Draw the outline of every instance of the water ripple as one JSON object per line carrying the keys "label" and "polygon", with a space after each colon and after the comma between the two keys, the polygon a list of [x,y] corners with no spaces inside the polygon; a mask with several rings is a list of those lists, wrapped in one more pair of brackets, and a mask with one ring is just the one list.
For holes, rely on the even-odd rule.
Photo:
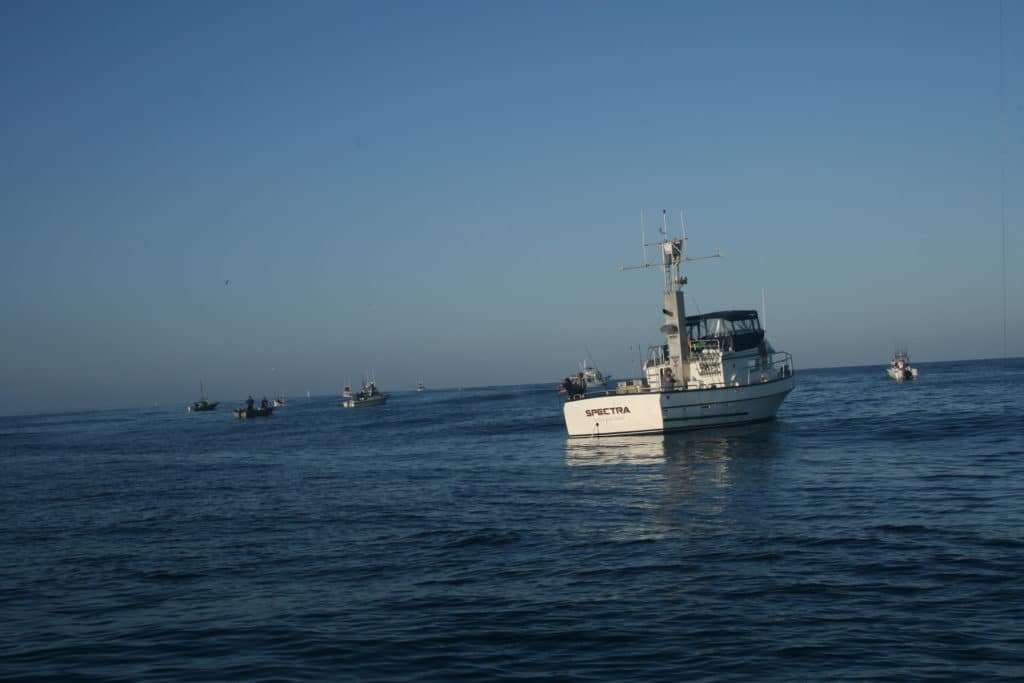
{"label": "water ripple", "polygon": [[1024,464],[1024,397],[1005,390],[1024,376],[1024,362],[924,364],[917,383],[890,384],[879,367],[805,371],[774,424],[651,437],[567,440],[551,385],[397,394],[383,408],[343,412],[334,400],[294,401],[270,420],[244,425],[223,414],[188,416],[181,411],[116,411],[0,419],[5,482],[0,492],[0,680],[506,680],[641,681],[716,680],[1018,680],[1024,670],[1024,587],[1019,578],[1024,561]]}

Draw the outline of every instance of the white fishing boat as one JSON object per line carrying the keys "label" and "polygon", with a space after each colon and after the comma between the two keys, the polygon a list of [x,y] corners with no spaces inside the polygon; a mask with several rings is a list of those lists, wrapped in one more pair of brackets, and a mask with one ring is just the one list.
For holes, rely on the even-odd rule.
{"label": "white fishing boat", "polygon": [[272,405],[274,407],[282,407],[287,405],[287,399],[281,395],[279,395],[273,400]]}
{"label": "white fishing boat", "polygon": [[612,387],[612,379],[611,375],[605,375],[601,371],[584,360],[581,363],[581,374],[584,388],[586,392],[592,392],[605,390]]}
{"label": "white fishing boat", "polygon": [[559,393],[567,393],[571,397],[578,397],[585,394],[605,391],[611,387],[611,375],[605,375],[593,366],[589,366],[585,360],[580,363],[581,370],[573,376],[566,377],[564,381],[558,385]]}
{"label": "white fishing boat", "polygon": [[681,274],[681,263],[698,259],[687,257],[684,238],[669,239],[667,232],[667,220],[663,214],[662,240],[658,244],[662,253],[661,262],[620,269],[660,267],[664,275],[663,323],[664,344],[652,347],[641,378],[623,381],[613,390],[582,394],[570,394],[562,409],[570,437],[655,433],[749,423],[773,419],[786,396],[796,386],[790,353],[775,351],[767,341],[756,310],[728,310],[686,317],[682,287],[688,282]]}
{"label": "white fishing boat", "polygon": [[416,391],[419,392],[423,392],[426,390],[425,386],[421,380],[417,385]]}
{"label": "white fishing boat", "polygon": [[341,405],[345,408],[366,407],[381,405],[385,403],[387,395],[380,392],[373,380],[364,383],[360,391],[353,393],[350,387],[346,385],[343,395],[344,400]]}
{"label": "white fishing boat", "polygon": [[911,366],[907,350],[896,350],[887,371],[888,376],[895,381],[900,381],[916,379],[918,376],[918,370]]}

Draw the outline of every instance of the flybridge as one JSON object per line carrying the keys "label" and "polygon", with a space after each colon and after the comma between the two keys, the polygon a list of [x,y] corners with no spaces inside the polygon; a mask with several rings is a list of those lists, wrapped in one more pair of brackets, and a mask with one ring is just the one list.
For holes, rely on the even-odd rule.
{"label": "flybridge", "polygon": [[760,325],[757,310],[728,310],[686,317],[687,335],[691,340],[702,340],[717,339],[722,341],[723,347],[736,351],[740,351],[757,348],[764,339],[764,332]]}

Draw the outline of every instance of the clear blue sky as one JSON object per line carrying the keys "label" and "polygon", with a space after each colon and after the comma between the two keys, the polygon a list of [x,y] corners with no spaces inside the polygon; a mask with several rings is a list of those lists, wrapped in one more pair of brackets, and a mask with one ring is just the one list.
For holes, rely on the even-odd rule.
{"label": "clear blue sky", "polygon": [[917,362],[1003,355],[1002,197],[1005,201],[1007,355],[1024,355],[1021,183],[1024,179],[1024,3],[1004,3],[1003,97],[1000,93],[999,2],[536,2],[7,2],[0,5],[0,413],[184,403],[195,398],[202,377],[212,398],[230,401],[248,394],[328,394],[372,370],[383,389],[558,381],[589,352],[606,373],[627,374],[632,346],[659,341],[661,280],[656,272],[616,272],[640,259],[639,211],[646,211],[650,237],[660,209],[685,209],[692,253],[723,252],[726,257],[689,268],[688,309],[759,308],[766,290],[768,336],[803,368],[887,362],[896,343],[906,344]]}

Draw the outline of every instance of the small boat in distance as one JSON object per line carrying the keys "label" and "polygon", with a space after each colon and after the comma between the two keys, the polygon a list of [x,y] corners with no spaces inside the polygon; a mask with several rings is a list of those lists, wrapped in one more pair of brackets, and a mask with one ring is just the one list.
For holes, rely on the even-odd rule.
{"label": "small boat in distance", "polygon": [[272,407],[279,407],[287,405],[287,400],[282,396],[280,395],[274,399],[272,403]]}
{"label": "small boat in distance", "polygon": [[346,386],[343,395],[344,400],[341,405],[345,408],[364,407],[383,405],[387,399],[387,395],[380,392],[373,380],[363,383],[362,389],[353,395],[350,387]]}
{"label": "small boat in distance", "polygon": [[424,392],[426,389],[422,381],[420,381],[417,386],[416,392]]}
{"label": "small boat in distance", "polygon": [[775,351],[768,342],[755,310],[728,310],[686,316],[682,289],[688,280],[680,273],[682,263],[697,260],[687,255],[685,231],[682,238],[669,238],[664,211],[660,261],[621,269],[661,267],[664,279],[662,306],[664,343],[651,347],[649,359],[644,364],[644,377],[631,381],[621,381],[616,389],[583,394],[569,390],[563,410],[568,436],[573,437],[648,434],[750,423],[774,419],[780,405],[795,385],[792,356],[788,353]]}
{"label": "small boat in distance", "polygon": [[245,407],[239,408],[232,411],[233,416],[238,419],[245,419],[257,417],[263,417],[270,416],[274,410],[265,397],[258,408],[254,406],[254,401],[251,396],[246,401]]}
{"label": "small boat in distance", "polygon": [[897,349],[894,353],[892,361],[887,369],[887,373],[890,378],[898,382],[915,379],[918,377],[918,370],[911,366],[908,353],[905,348],[901,350]]}
{"label": "small boat in distance", "polygon": [[585,391],[601,391],[610,388],[612,378],[611,375],[604,375],[598,368],[589,365],[585,359],[581,364],[581,374]]}
{"label": "small boat in distance", "polygon": [[199,401],[194,402],[187,407],[187,412],[191,413],[196,412],[212,411],[216,409],[219,403],[215,401],[214,402],[208,401],[205,392],[202,381],[200,382],[201,392],[200,391],[201,397]]}
{"label": "small boat in distance", "polygon": [[590,392],[602,392],[610,388],[612,377],[602,373],[597,368],[590,366],[585,359],[580,365],[581,369],[576,375],[567,377],[558,386],[558,392],[567,394],[570,399],[575,400]]}

